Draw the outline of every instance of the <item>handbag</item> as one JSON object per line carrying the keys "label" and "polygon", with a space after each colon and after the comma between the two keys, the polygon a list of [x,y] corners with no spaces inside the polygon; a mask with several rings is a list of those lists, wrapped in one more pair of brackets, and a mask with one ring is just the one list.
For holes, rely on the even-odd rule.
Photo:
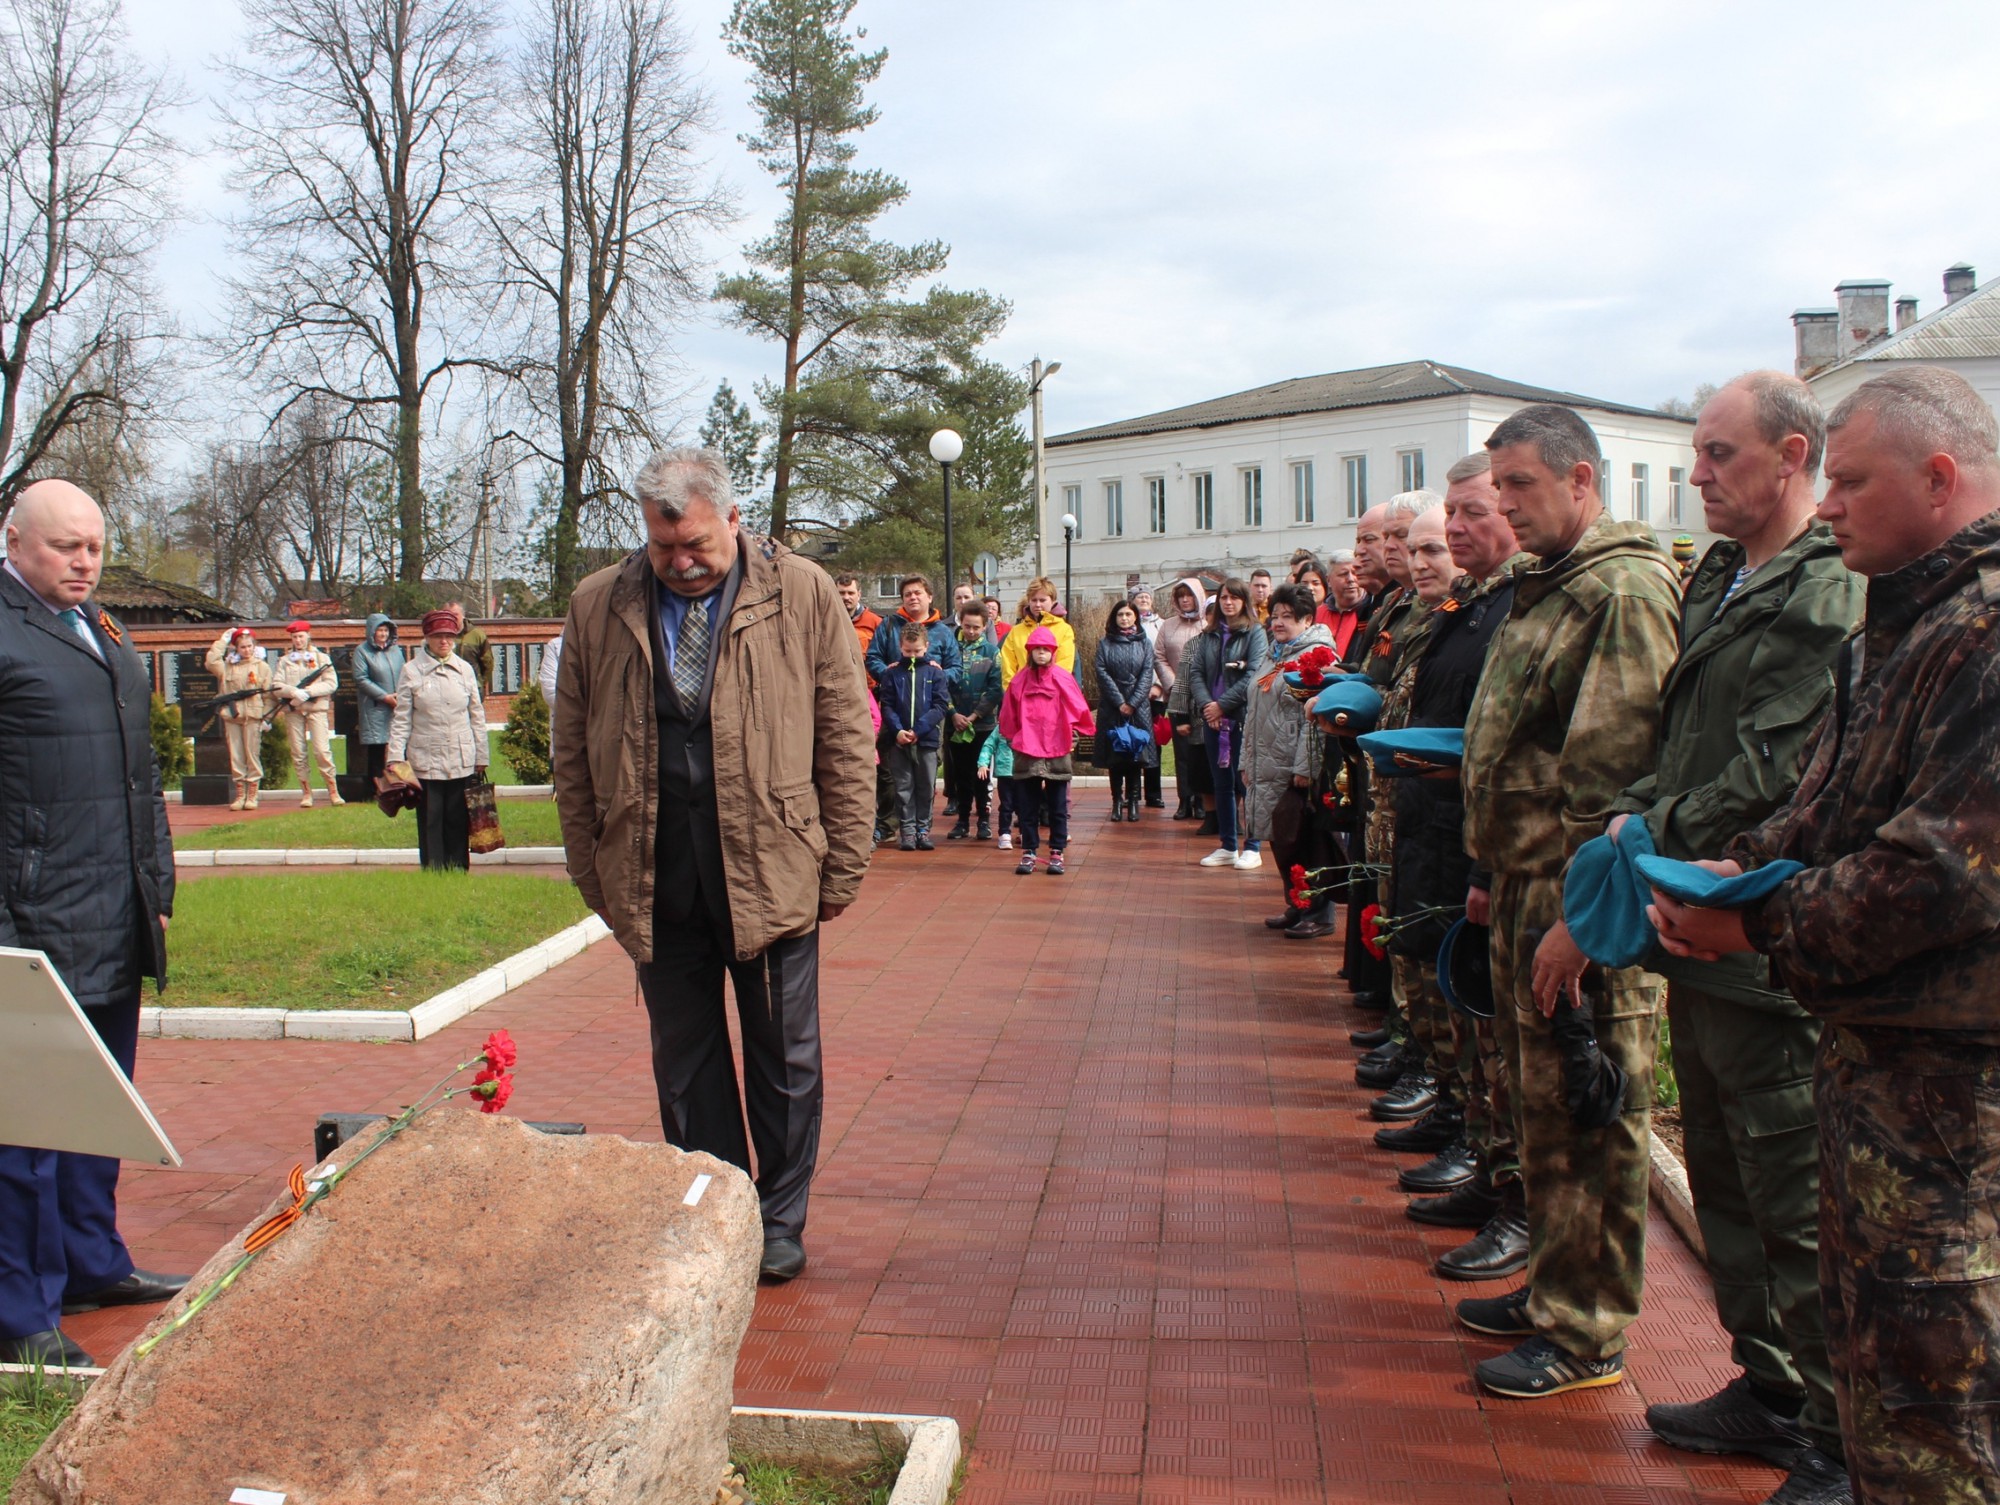
{"label": "handbag", "polygon": [[497,813],[495,789],[491,782],[482,781],[468,786],[465,796],[468,815],[468,850],[473,853],[488,853],[503,849],[505,841]]}
{"label": "handbag", "polygon": [[1172,741],[1173,733],[1171,720],[1166,714],[1160,714],[1155,717],[1152,726],[1152,733],[1155,744],[1164,747]]}

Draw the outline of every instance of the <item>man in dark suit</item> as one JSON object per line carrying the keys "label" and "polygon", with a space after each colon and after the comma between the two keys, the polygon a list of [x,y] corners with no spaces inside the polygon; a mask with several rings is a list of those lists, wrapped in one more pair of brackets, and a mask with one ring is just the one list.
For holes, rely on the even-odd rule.
{"label": "man in dark suit", "polygon": [[[150,683],[118,623],[91,600],[103,563],[104,522],[96,502],[72,484],[48,479],[24,489],[7,520],[5,565],[0,565],[0,945],[43,950],[128,1078],[133,1073],[143,977],[165,984],[165,934],[174,891],[172,854],[158,765],[149,736]],[[116,1226],[117,1161],[113,1158],[0,1145],[0,1361],[89,1366],[92,1358],[60,1331],[59,1316],[105,1306],[165,1301],[187,1278],[137,1271]],[[5,1091],[32,1090],[31,1084],[6,1083]]]}

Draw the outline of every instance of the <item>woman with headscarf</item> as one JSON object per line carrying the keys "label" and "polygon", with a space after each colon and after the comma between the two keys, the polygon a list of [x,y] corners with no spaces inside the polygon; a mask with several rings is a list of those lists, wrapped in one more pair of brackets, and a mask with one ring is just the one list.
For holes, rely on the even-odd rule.
{"label": "woman with headscarf", "polygon": [[464,870],[470,868],[468,790],[486,777],[488,754],[482,687],[476,670],[454,651],[461,619],[451,610],[433,610],[423,617],[424,646],[410,655],[399,678],[386,758],[389,764],[408,761],[419,785],[418,816],[420,861],[427,870]]}
{"label": "woman with headscarf", "polygon": [[352,651],[350,664],[357,688],[357,739],[365,756],[365,773],[371,784],[383,774],[392,719],[397,703],[396,691],[407,655],[397,643],[397,630],[392,618],[378,612],[367,618],[363,642]]}
{"label": "woman with headscarf", "polygon": [[[1172,819],[1203,819],[1202,801],[1213,792],[1199,738],[1194,734],[1184,688],[1179,685],[1178,676],[1186,646],[1203,631],[1207,600],[1198,577],[1185,577],[1174,584],[1170,596],[1173,612],[1163,618],[1154,639],[1155,687],[1164,693],[1164,709],[1172,726],[1178,803]],[[1214,831],[1212,817],[1203,823],[1203,835]]]}

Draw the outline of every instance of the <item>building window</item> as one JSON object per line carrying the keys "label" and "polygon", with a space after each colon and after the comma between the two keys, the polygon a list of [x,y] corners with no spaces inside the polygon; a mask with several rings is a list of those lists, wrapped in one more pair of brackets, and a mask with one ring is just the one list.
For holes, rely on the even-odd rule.
{"label": "building window", "polygon": [[1684,523],[1684,494],[1686,479],[1686,470],[1680,467],[1671,467],[1669,473],[1669,525],[1677,527]]}
{"label": "building window", "polygon": [[1631,468],[1631,489],[1632,517],[1634,521],[1646,522],[1649,518],[1649,468],[1648,464],[1634,463]]}
{"label": "building window", "polygon": [[1076,519],[1075,526],[1071,534],[1071,538],[1081,538],[1083,531],[1082,487],[1078,485],[1066,485],[1063,489],[1064,513]]}
{"label": "building window", "polygon": [[1161,535],[1167,528],[1166,481],[1164,477],[1151,477],[1146,480],[1148,503],[1148,532]]}
{"label": "building window", "polygon": [[1608,460],[1598,467],[1597,488],[1601,503],[1608,511],[1611,505],[1611,499]]}
{"label": "building window", "polygon": [[1404,492],[1424,489],[1425,480],[1424,455],[1420,449],[1398,452],[1400,479],[1400,490]]}
{"label": "building window", "polygon": [[1241,472],[1243,504],[1243,522],[1245,527],[1260,528],[1263,524],[1262,467],[1252,467]]}
{"label": "building window", "polygon": [[1365,455],[1355,455],[1343,458],[1347,519],[1356,520],[1368,510],[1367,459]]}
{"label": "building window", "polygon": [[1314,481],[1313,465],[1311,461],[1293,462],[1291,467],[1292,483],[1294,498],[1294,523],[1309,524],[1315,522]]}
{"label": "building window", "polygon": [[1196,531],[1212,531],[1214,527],[1214,481],[1212,473],[1194,473],[1190,478],[1193,503],[1193,526]]}
{"label": "building window", "polygon": [[875,595],[880,598],[895,599],[899,596],[899,577],[892,575],[878,576],[875,582]]}
{"label": "building window", "polygon": [[1122,481],[1104,482],[1104,494],[1107,537],[1118,537],[1123,535],[1123,514]]}

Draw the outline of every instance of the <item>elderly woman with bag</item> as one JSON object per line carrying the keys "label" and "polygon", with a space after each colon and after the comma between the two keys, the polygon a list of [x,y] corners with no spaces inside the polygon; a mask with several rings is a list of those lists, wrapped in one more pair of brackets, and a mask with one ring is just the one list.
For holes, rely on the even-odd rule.
{"label": "elderly woman with bag", "polygon": [[426,869],[468,870],[470,823],[467,793],[485,780],[488,755],[482,684],[476,670],[454,652],[460,619],[450,610],[433,610],[423,617],[424,646],[410,655],[399,678],[386,756],[389,766],[407,761],[419,784],[418,816],[420,861]]}
{"label": "elderly woman with bag", "polygon": [[1094,660],[1098,692],[1097,728],[1092,761],[1109,770],[1112,796],[1111,821],[1137,822],[1144,768],[1157,767],[1159,754],[1152,730],[1151,694],[1154,678],[1154,654],[1134,604],[1123,600],[1112,607]]}

